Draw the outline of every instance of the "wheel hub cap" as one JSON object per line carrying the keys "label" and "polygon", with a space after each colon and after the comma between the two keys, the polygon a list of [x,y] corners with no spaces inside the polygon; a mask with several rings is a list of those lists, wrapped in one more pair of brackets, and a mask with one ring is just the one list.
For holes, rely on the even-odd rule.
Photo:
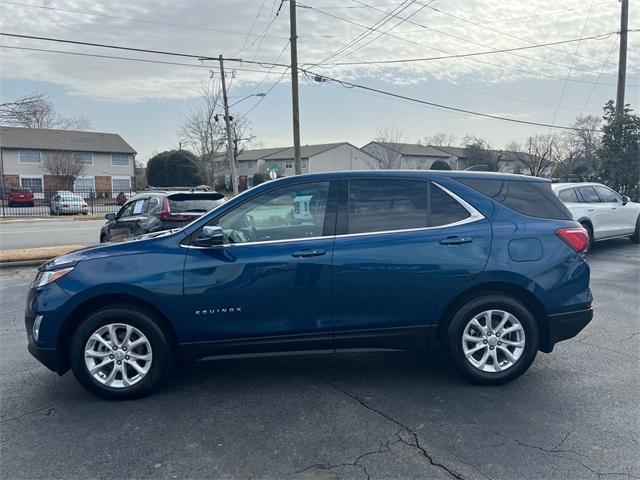
{"label": "wheel hub cap", "polygon": [[98,382],[108,387],[121,389],[129,387],[141,381],[149,371],[152,363],[152,351],[150,342],[142,332],[133,326],[123,323],[113,323],[99,328],[90,336],[85,346],[84,358],[86,367],[90,375]]}
{"label": "wheel hub cap", "polygon": [[475,315],[467,324],[463,332],[462,341],[463,352],[467,360],[473,367],[485,372],[495,373],[504,371],[514,366],[524,351],[525,345],[525,334],[523,326],[513,314],[503,310],[488,310]]}

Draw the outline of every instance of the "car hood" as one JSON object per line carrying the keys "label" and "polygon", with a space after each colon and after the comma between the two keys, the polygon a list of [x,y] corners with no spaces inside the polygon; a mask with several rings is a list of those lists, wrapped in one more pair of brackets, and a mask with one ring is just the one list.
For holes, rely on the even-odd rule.
{"label": "car hood", "polygon": [[108,243],[87,247],[72,251],[57,257],[41,265],[38,270],[53,270],[77,264],[79,262],[92,259],[140,253],[147,251],[154,243],[175,235],[179,236],[181,241],[184,237],[184,233],[179,230],[170,230],[148,234],[133,238],[125,242],[119,243]]}

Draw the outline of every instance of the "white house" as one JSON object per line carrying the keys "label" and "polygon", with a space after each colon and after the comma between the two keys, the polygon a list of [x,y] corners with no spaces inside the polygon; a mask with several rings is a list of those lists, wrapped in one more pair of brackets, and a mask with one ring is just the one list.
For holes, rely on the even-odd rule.
{"label": "white house", "polygon": [[117,134],[107,133],[12,127],[0,127],[0,172],[2,176],[2,191],[19,186],[31,188],[37,198],[44,198],[44,192],[56,190],[60,184],[59,179],[46,169],[48,157],[63,154],[84,165],[82,174],[76,178],[73,187],[75,191],[84,193],[93,192],[103,196],[116,194],[121,191],[131,191],[134,172],[135,150]]}
{"label": "white house", "polygon": [[[314,173],[350,170],[367,170],[378,168],[378,160],[369,154],[347,142],[326,144],[306,145],[301,147],[301,167],[302,173]],[[283,147],[281,148],[272,148],[248,150],[243,151],[237,158],[239,181],[241,188],[252,186],[253,174],[266,171],[274,168],[280,176],[294,175],[294,147]]]}

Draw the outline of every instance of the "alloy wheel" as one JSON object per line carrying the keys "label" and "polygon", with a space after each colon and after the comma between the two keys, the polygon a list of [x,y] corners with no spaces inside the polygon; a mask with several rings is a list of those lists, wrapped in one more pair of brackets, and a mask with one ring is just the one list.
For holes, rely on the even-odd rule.
{"label": "alloy wheel", "polygon": [[142,332],[133,326],[122,323],[113,323],[98,328],[89,338],[85,346],[84,358],[86,367],[90,375],[97,381],[106,386],[114,388],[127,388],[139,382],[146,376],[150,369],[152,361],[152,350],[150,342]]}
{"label": "alloy wheel", "polygon": [[463,331],[462,342],[463,351],[467,361],[475,368],[484,372],[494,373],[506,371],[515,364],[524,352],[525,344],[525,334],[523,326],[513,314],[503,310],[486,310],[476,315],[468,322]]}

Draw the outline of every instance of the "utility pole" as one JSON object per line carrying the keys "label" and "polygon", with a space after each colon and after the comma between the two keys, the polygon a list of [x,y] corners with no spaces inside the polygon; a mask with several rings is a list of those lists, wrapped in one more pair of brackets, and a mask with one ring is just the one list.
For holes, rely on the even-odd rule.
{"label": "utility pole", "polygon": [[298,73],[297,46],[296,8],[296,0],[289,0],[290,8],[290,37],[291,59],[292,85],[292,100],[293,122],[294,158],[295,175],[301,174],[301,159],[300,136],[299,113]]}
{"label": "utility pole", "polygon": [[235,152],[233,147],[233,143],[231,125],[231,119],[229,115],[229,110],[224,69],[223,56],[219,55],[220,70],[224,108],[224,117],[226,126],[227,138],[227,154],[230,165],[230,170],[232,186],[234,195],[238,195],[239,191],[238,186],[238,180],[236,171]]}
{"label": "utility pole", "polygon": [[616,113],[619,117],[624,111],[625,84],[626,78],[627,37],[628,27],[628,0],[621,0],[620,42],[618,72],[618,78],[616,104]]}

